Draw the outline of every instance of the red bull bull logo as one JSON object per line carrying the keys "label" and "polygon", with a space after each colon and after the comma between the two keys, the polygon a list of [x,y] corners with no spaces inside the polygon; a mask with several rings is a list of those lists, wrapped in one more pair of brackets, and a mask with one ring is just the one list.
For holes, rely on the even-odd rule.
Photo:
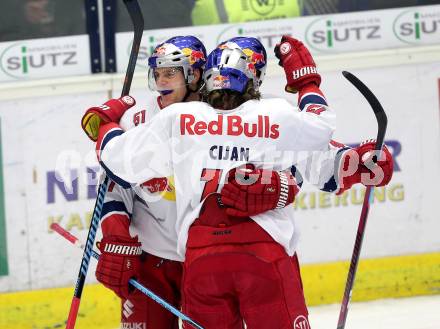
{"label": "red bull bull logo", "polygon": [[162,47],[158,47],[157,50],[156,48],[154,54],[157,55],[164,55],[166,52],[166,47],[164,46],[160,46]]}
{"label": "red bull bull logo", "polygon": [[165,177],[161,178],[155,178],[148,181],[144,182],[141,186],[146,188],[150,193],[154,193],[168,191],[168,192],[172,191],[172,187],[168,185],[168,179]]}
{"label": "red bull bull logo", "polygon": [[215,81],[221,82],[224,81],[229,81],[229,78],[228,77],[219,75],[220,76],[216,76],[212,79]]}
{"label": "red bull bull logo", "polygon": [[188,58],[190,65],[192,65],[202,60],[206,60],[204,53],[202,51],[194,50],[190,48],[184,48],[183,47],[182,52]]}
{"label": "red bull bull logo", "polygon": [[248,63],[247,65],[248,69],[252,72],[253,75],[256,75],[256,69],[254,64],[252,63]]}
{"label": "red bull bull logo", "polygon": [[213,87],[216,88],[229,88],[230,86],[230,81],[228,77],[219,75],[213,78]]}
{"label": "red bull bull logo", "polygon": [[262,53],[258,53],[249,48],[246,48],[242,50],[247,56],[250,62],[256,66],[254,67],[263,66],[265,63],[265,59],[263,54]]}

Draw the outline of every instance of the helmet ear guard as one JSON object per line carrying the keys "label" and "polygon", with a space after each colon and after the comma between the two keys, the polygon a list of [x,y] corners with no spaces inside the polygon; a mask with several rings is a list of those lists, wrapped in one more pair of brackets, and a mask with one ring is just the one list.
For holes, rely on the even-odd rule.
{"label": "helmet ear guard", "polygon": [[195,78],[194,71],[192,67],[190,67],[187,72],[187,75],[185,79],[186,79],[187,84],[189,84],[193,82]]}

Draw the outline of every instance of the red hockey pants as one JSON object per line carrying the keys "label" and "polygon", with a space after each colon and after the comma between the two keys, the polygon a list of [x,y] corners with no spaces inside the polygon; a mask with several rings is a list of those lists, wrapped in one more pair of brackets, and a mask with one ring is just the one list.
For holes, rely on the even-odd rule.
{"label": "red hockey pants", "polygon": [[[166,260],[143,252],[142,257],[141,277],[137,280],[146,287],[167,301],[175,307],[179,309],[181,304],[180,291],[182,272],[182,263],[176,261]],[[178,318],[138,290],[135,290],[128,299],[122,300],[121,311],[121,329],[178,329]]]}
{"label": "red hockey pants", "polygon": [[[182,297],[183,311],[207,329],[243,329],[245,322],[248,329],[310,329],[298,262],[296,255],[289,257],[282,246],[276,242],[257,224],[251,220],[237,225],[217,227],[198,225],[190,227],[182,286]],[[185,328],[192,328],[192,326],[185,324]]]}

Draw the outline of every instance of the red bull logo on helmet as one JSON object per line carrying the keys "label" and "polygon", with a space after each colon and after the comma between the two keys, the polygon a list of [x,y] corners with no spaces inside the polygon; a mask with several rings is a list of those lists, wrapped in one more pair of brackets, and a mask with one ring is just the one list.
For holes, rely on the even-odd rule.
{"label": "red bull logo on helmet", "polygon": [[219,75],[220,76],[216,76],[212,79],[215,81],[229,81],[229,78],[225,76]]}
{"label": "red bull logo on helmet", "polygon": [[254,63],[248,63],[247,65],[248,69],[252,72],[253,75],[256,75],[256,69]]}
{"label": "red bull logo on helmet", "polygon": [[156,55],[164,55],[166,52],[166,48],[164,44],[163,46],[161,46],[155,49],[154,54],[154,55],[158,56]]}
{"label": "red bull logo on helmet", "polygon": [[256,67],[261,66],[263,66],[265,63],[264,55],[262,53],[258,53],[249,48],[247,48],[243,49],[243,51],[246,55],[251,63],[255,65]]}
{"label": "red bull logo on helmet", "polygon": [[230,81],[228,77],[219,75],[213,78],[213,87],[216,88],[230,88]]}
{"label": "red bull logo on helmet", "polygon": [[183,47],[182,52],[188,59],[191,66],[192,65],[202,60],[206,60],[204,53],[202,51],[194,50],[190,48],[184,48]]}

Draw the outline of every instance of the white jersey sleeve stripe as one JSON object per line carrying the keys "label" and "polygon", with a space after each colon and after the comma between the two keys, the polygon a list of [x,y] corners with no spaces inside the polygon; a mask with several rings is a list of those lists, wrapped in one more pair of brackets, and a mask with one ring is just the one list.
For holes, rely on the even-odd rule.
{"label": "white jersey sleeve stripe", "polygon": [[118,215],[125,216],[129,219],[130,219],[126,213],[124,212],[120,212],[114,211],[116,212],[110,212],[106,214],[106,215],[102,217],[101,222],[103,222],[108,218],[109,218],[114,215]]}
{"label": "white jersey sleeve stripe", "polygon": [[111,123],[107,125],[100,128],[100,131],[96,145],[97,156],[100,164],[105,171],[108,177],[116,183],[126,189],[131,188],[131,184],[113,173],[104,163],[101,158],[107,144],[113,139],[123,134],[124,132],[116,123]]}
{"label": "white jersey sleeve stripe", "polygon": [[104,134],[102,138],[98,138],[97,145],[96,143],[96,148],[98,155],[98,160],[100,160],[100,155],[102,151],[110,140],[119,135],[123,134],[123,130],[122,129],[118,127],[113,127],[115,128],[112,128],[106,132]]}
{"label": "white jersey sleeve stripe", "polygon": [[115,213],[128,215],[129,219],[132,215],[128,212],[124,203],[120,201],[108,201],[110,202],[105,202],[102,209],[102,218]]}
{"label": "white jersey sleeve stripe", "polygon": [[301,98],[299,102],[299,106],[300,110],[303,110],[306,106],[310,104],[323,105],[327,106],[327,103],[325,98],[321,95],[317,93],[305,93]]}
{"label": "white jersey sleeve stripe", "polygon": [[100,164],[106,173],[109,178],[116,183],[125,189],[131,188],[132,186],[133,185],[129,183],[113,173],[104,163],[103,161],[99,161]]}

